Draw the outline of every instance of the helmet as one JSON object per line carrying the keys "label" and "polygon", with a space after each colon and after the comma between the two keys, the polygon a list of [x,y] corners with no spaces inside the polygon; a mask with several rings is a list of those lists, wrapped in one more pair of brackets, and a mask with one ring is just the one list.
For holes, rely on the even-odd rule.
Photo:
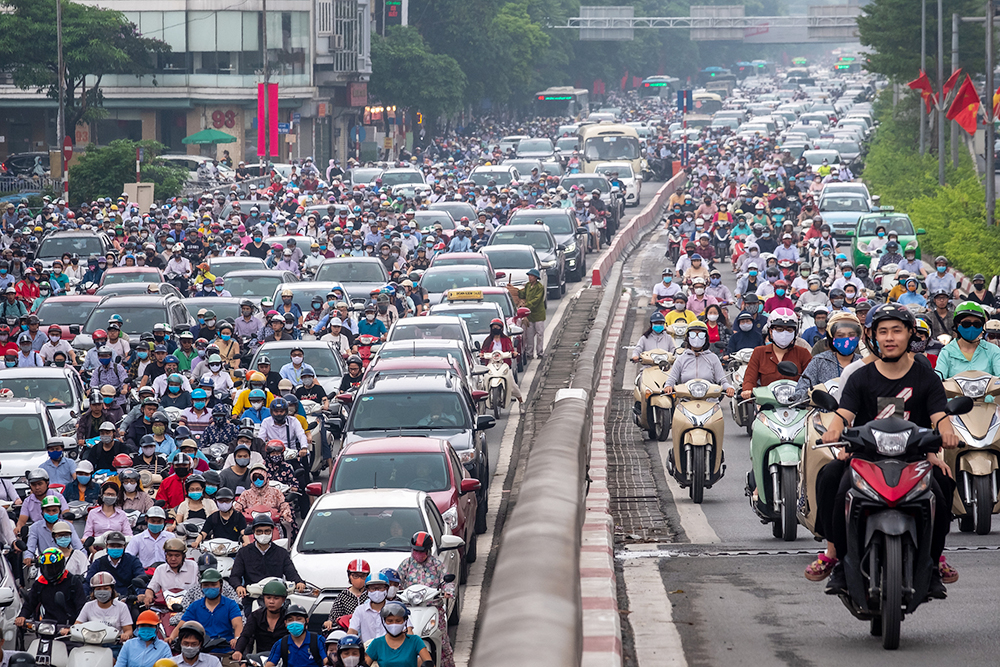
{"label": "helmet", "polygon": [[946,257],[942,255],[943,256],[937,256],[934,261],[934,264],[942,263],[946,265],[947,266],[948,265],[948,261]]}
{"label": "helmet", "polygon": [[26,476],[26,478],[29,484],[38,481],[49,481],[49,475],[44,469],[38,468],[30,471]]}
{"label": "helmet", "polygon": [[409,618],[410,613],[406,606],[400,602],[390,601],[385,604],[380,612],[380,616],[384,620],[391,616],[396,617]]}
{"label": "helmet", "polygon": [[90,580],[90,584],[91,588],[95,588],[99,586],[115,586],[116,582],[115,577],[110,572],[104,571],[96,573]]}
{"label": "helmet", "polygon": [[213,408],[212,413],[213,417],[221,415],[225,417],[231,415],[230,410],[228,406],[222,403],[219,403]]}
{"label": "helmet", "polygon": [[969,301],[965,301],[956,306],[953,316],[953,324],[956,324],[962,317],[971,315],[980,318],[984,324],[988,320],[988,315],[980,304]]}
{"label": "helmet", "polygon": [[184,483],[184,488],[187,489],[190,485],[194,483],[198,483],[204,486],[206,485],[205,478],[199,473],[192,473],[185,478]]}
{"label": "helmet", "polygon": [[348,573],[354,572],[368,574],[371,572],[368,562],[362,559],[355,559],[348,563],[347,569]]}
{"label": "helmet", "polygon": [[131,456],[127,454],[123,453],[115,456],[112,462],[113,468],[118,469],[131,468],[133,464]]}
{"label": "helmet", "polygon": [[178,552],[186,554],[187,548],[185,541],[179,538],[171,538],[166,541],[163,546],[164,552]]}
{"label": "helmet", "polygon": [[261,513],[254,516],[252,523],[252,528],[256,528],[260,526],[269,526],[273,528],[275,524],[269,513]]}
{"label": "helmet", "polygon": [[179,453],[174,456],[173,464],[175,469],[179,467],[186,467],[193,470],[194,464],[194,460],[189,454]]}
{"label": "helmet", "polygon": [[288,405],[287,401],[283,398],[278,397],[272,400],[270,407],[269,405],[272,414],[277,410],[283,410],[288,411]]}
{"label": "helmet", "polygon": [[270,581],[263,587],[262,594],[272,596],[287,597],[288,594],[286,585],[279,580],[275,579]]}
{"label": "helmet", "polygon": [[179,635],[182,639],[185,633],[190,633],[196,635],[201,643],[204,644],[206,637],[206,633],[204,627],[198,621],[185,621],[179,631]]}
{"label": "helmet", "polygon": [[285,449],[285,444],[279,439],[272,439],[267,442],[265,448],[265,453],[270,454],[279,453],[283,453]]}
{"label": "helmet", "polygon": [[292,615],[300,616],[308,618],[308,613],[304,607],[300,605],[296,604],[292,604],[285,610],[285,614],[286,618]]}
{"label": "helmet", "polygon": [[155,424],[156,423],[169,424],[169,418],[165,412],[161,411],[156,411],[153,415],[151,419],[151,423]]}
{"label": "helmet", "polygon": [[352,364],[356,364],[363,367],[363,361],[361,357],[357,354],[353,354],[348,357],[346,362],[348,366]]}
{"label": "helmet", "polygon": [[861,323],[854,314],[841,311],[834,314],[828,323],[827,328],[828,337],[834,339],[838,330],[846,326],[852,328],[860,337],[861,331]]}
{"label": "helmet", "polygon": [[911,311],[904,307],[893,303],[886,303],[868,312],[872,322],[872,327],[875,327],[879,322],[887,320],[898,320],[906,324],[909,329],[914,330],[916,326],[915,319]]}
{"label": "helmet", "polygon": [[161,622],[158,614],[151,610],[145,610],[139,614],[136,623],[138,625],[151,625],[156,626]]}
{"label": "helmet", "polygon": [[798,317],[795,312],[788,308],[777,308],[770,313],[768,320],[768,328],[775,326],[786,326],[795,328],[797,332],[799,322]]}
{"label": "helmet", "polygon": [[339,640],[338,647],[338,652],[343,649],[348,648],[359,648],[364,652],[364,646],[361,638],[357,635],[346,635]]}
{"label": "helmet", "polygon": [[218,569],[212,568],[208,568],[200,572],[200,583],[215,583],[220,582],[224,579]]}
{"label": "helmet", "polygon": [[392,568],[384,568],[379,572],[392,584],[397,584],[401,583],[401,579],[398,571]]}
{"label": "helmet", "polygon": [[[924,334],[929,338],[932,336],[932,330],[928,322],[922,318],[916,318],[915,324],[917,331]],[[1000,331],[1000,321],[991,320],[986,323],[985,330],[991,330],[990,325],[992,321],[996,326],[992,328]]]}
{"label": "helmet", "polygon": [[690,333],[694,331],[699,331],[707,333],[708,329],[706,323],[700,320],[696,320],[688,325],[687,329],[687,333]]}
{"label": "helmet", "polygon": [[418,531],[411,537],[411,547],[413,551],[424,552],[429,552],[433,547],[433,537],[428,533],[424,531]]}
{"label": "helmet", "polygon": [[66,559],[62,551],[58,548],[53,547],[45,550],[38,558],[38,563],[42,574],[48,582],[55,582],[59,580],[65,571]]}
{"label": "helmet", "polygon": [[252,389],[248,395],[248,399],[251,400],[257,399],[264,400],[266,399],[266,395],[263,389]]}
{"label": "helmet", "polygon": [[650,314],[649,319],[651,324],[661,323],[665,323],[665,318],[663,314],[658,310],[657,310]]}

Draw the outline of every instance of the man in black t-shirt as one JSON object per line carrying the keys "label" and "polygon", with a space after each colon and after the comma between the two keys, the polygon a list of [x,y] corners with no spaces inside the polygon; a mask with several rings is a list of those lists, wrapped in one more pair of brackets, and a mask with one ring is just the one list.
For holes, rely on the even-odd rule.
{"label": "man in black t-shirt", "polygon": [[215,538],[225,538],[241,543],[245,542],[244,537],[244,532],[247,526],[246,519],[241,512],[234,511],[233,506],[235,496],[233,490],[228,487],[222,486],[214,498],[220,510],[213,513],[206,519],[199,536],[193,547],[198,548],[202,541]]}
{"label": "man in black t-shirt", "polygon": [[322,405],[325,410],[328,406],[328,395],[324,390],[321,384],[315,381],[315,372],[310,368],[305,368],[301,373],[302,385],[295,389],[294,393],[300,401],[305,400],[313,401]]}
{"label": "man in black t-shirt", "polygon": [[[916,328],[914,317],[906,308],[889,303],[872,310],[872,329],[879,358],[853,373],[843,388],[838,413],[843,421],[836,419],[822,438],[825,443],[838,442],[846,425],[859,426],[874,420],[895,415],[926,428],[938,427],[944,448],[957,448],[959,440],[944,412],[946,400],[942,381],[927,364],[917,362],[908,349]],[[841,451],[838,459],[824,466],[817,477],[817,503],[820,524],[825,536],[834,543],[838,556],[847,552],[847,529],[844,508],[846,494],[852,483],[847,471],[848,453]],[[945,562],[942,555],[951,521],[951,504],[955,484],[944,461],[936,453],[927,455],[927,461],[935,466],[931,488],[937,501],[931,543],[931,557],[940,565],[933,573],[929,596],[944,597],[944,583],[951,583],[959,578],[957,571]],[[841,562],[832,569],[827,593],[838,594],[846,590],[846,580]]]}

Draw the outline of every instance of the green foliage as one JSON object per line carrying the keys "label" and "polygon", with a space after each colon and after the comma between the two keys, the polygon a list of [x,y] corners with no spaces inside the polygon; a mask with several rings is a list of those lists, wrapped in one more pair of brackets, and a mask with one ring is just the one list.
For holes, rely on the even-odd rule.
{"label": "green foliage", "polygon": [[[127,21],[121,12],[84,5],[66,0],[62,0],[63,43],[66,89],[66,133],[72,138],[76,134],[73,130],[78,123],[95,120],[104,116],[100,81],[104,74],[122,74],[143,75],[152,71],[155,61],[155,54],[169,51],[170,47],[162,41],[142,37],[134,24]],[[22,89],[34,89],[56,100],[58,96],[58,68],[56,44],[56,0],[0,0],[0,61],[12,74],[15,85]],[[84,86],[87,76],[96,77],[96,85]]]}
{"label": "green foliage", "polygon": [[505,63],[502,67],[493,70],[493,83],[488,95],[496,101],[518,103],[534,92],[534,65],[545,53],[549,44],[549,38],[538,25],[532,22],[527,10],[528,1],[511,2],[501,8],[488,29],[488,43],[493,50],[483,59],[493,63]]}
{"label": "green foliage", "polygon": [[135,182],[135,164],[136,150],[139,146],[145,150],[141,167],[142,181],[155,183],[154,198],[160,201],[179,194],[189,174],[188,168],[163,162],[156,157],[167,148],[156,141],[143,141],[115,140],[105,147],[99,148],[92,144],[87,147],[86,152],[70,169],[70,187],[71,205],[75,207],[84,201],[92,201],[99,197],[113,197],[121,193],[124,183]]}
{"label": "green foliage", "polygon": [[959,153],[960,161],[958,169],[953,168],[949,159],[946,164],[946,187],[938,187],[938,157],[928,151],[922,159],[918,153],[916,114],[918,97],[913,95],[893,113],[886,93],[875,108],[880,125],[867,158],[863,178],[873,193],[881,195],[881,204],[895,206],[897,210],[908,213],[915,227],[926,229],[927,235],[919,237],[923,259],[944,254],[957,269],[970,276],[978,272],[988,275],[1000,274],[1000,227],[986,227],[985,204],[985,190],[976,173],[970,156],[963,143]]}
{"label": "green foliage", "polygon": [[371,51],[373,73],[371,79],[371,89],[375,96],[384,103],[419,110],[432,117],[457,111],[461,106],[466,78],[457,62],[451,56],[432,53],[415,27],[392,26],[384,38],[373,35]]}

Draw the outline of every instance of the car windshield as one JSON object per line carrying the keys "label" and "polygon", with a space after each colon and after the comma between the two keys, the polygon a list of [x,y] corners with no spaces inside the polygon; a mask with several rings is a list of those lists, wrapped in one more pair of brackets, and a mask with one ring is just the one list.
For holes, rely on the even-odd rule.
{"label": "car windshield", "polygon": [[362,262],[338,261],[321,265],[316,277],[316,281],[331,281],[343,283],[368,283],[387,282],[384,266],[375,262]]}
{"label": "car windshield", "polygon": [[827,147],[842,153],[846,153],[848,154],[860,152],[860,148],[857,143],[851,142],[834,141]]}
{"label": "car windshield", "polygon": [[421,278],[420,285],[430,293],[441,293],[450,289],[462,289],[489,286],[491,282],[484,272],[480,270],[436,272],[430,270]]}
{"label": "car windshield", "polygon": [[161,282],[161,278],[158,272],[154,271],[131,271],[122,271],[106,272],[103,276],[103,285],[107,285],[129,283],[157,283]]}
{"label": "car windshield", "polygon": [[374,488],[403,488],[430,492],[447,490],[452,487],[445,457],[442,453],[387,453],[356,456],[343,456],[338,461],[331,491],[339,491]]}
{"label": "car windshield", "polygon": [[811,165],[821,165],[824,159],[827,160],[828,164],[835,164],[839,163],[839,154],[834,151],[809,151],[804,153],[807,163]]}
{"label": "car windshield", "polygon": [[245,270],[253,270],[257,269],[266,270],[266,266],[262,259],[255,258],[249,259],[231,260],[223,262],[213,261],[210,258],[208,262],[212,273],[218,276],[224,276],[231,272]]}
{"label": "car windshield", "polygon": [[512,269],[521,269],[526,270],[536,267],[534,259],[530,251],[522,249],[503,249],[502,246],[495,250],[489,250],[488,255],[492,266],[497,270]]}
{"label": "car windshield", "polygon": [[447,359],[450,355],[452,359],[455,359],[464,373],[468,373],[469,369],[466,363],[466,356],[459,351],[452,348],[440,348],[420,346],[404,346],[397,348],[387,348],[383,347],[378,354],[379,359],[389,359],[413,357]]}
{"label": "car windshield", "polygon": [[386,551],[409,552],[412,534],[426,529],[422,515],[417,508],[397,508],[377,507],[373,508],[351,508],[314,511],[309,517],[297,542],[297,550],[302,553],[332,553]]}
{"label": "car windshield", "polygon": [[395,186],[405,184],[424,184],[424,179],[420,172],[408,170],[404,171],[384,173],[381,178],[383,186]]}
{"label": "car windshield", "polygon": [[512,301],[508,293],[486,293],[484,296],[484,302],[495,303],[499,305],[505,318],[513,317],[514,313]]}
{"label": "car windshield", "polygon": [[490,330],[490,321],[497,317],[497,312],[490,310],[477,309],[464,311],[454,308],[448,308],[439,312],[432,309],[432,314],[453,315],[461,318],[465,323],[466,327],[470,334],[475,335],[480,335],[489,334]]}
{"label": "car windshield", "polygon": [[476,265],[488,266],[487,258],[481,255],[471,256],[458,256],[451,254],[443,254],[445,255],[436,256],[434,260],[434,266]]}
{"label": "car windshield", "polygon": [[508,231],[502,230],[496,231],[490,241],[490,245],[516,244],[529,245],[537,250],[552,251],[552,245],[549,236],[543,231],[518,230]]}
{"label": "car windshield", "polygon": [[520,142],[517,147],[517,151],[519,154],[528,153],[537,153],[542,152],[547,153],[551,153],[553,148],[550,140],[546,139],[527,139]]}
{"label": "car windshield", "polygon": [[832,196],[823,198],[820,209],[823,212],[867,212],[869,208],[866,201],[861,197],[852,196],[850,197]]}
{"label": "car windshield", "polygon": [[163,309],[138,306],[102,306],[94,309],[84,329],[88,333],[100,328],[104,328],[112,315],[119,314],[122,319],[122,332],[138,335],[144,332],[150,332],[155,324],[170,321]]}
{"label": "car windshield", "polygon": [[227,278],[225,287],[234,297],[249,296],[266,297],[271,297],[276,289],[282,282],[282,276],[278,275],[272,276],[240,276]]}
{"label": "car windshield", "polygon": [[512,180],[510,172],[506,170],[489,171],[485,170],[479,171],[477,170],[470,174],[469,178],[477,185],[483,186],[488,184],[491,180],[500,185],[508,185]]}
{"label": "car windshield", "polygon": [[36,314],[41,321],[46,323],[71,324],[85,322],[95,307],[97,301],[54,301],[48,298],[39,307]]}
{"label": "car windshield", "polygon": [[620,136],[602,136],[589,138],[586,142],[584,148],[585,157],[591,160],[630,160],[639,158],[639,142],[636,137]]}
{"label": "car windshield", "polygon": [[465,337],[461,325],[457,323],[448,322],[444,323],[434,323],[398,321],[391,332],[389,340],[451,340],[464,341]]}
{"label": "car windshield", "polygon": [[556,141],[556,147],[563,152],[570,152],[579,148],[579,139],[576,137],[562,137]]}
{"label": "car windshield", "polygon": [[604,193],[610,192],[610,185],[607,179],[603,177],[593,176],[581,176],[566,178],[561,184],[566,190],[575,185],[582,188],[587,192],[591,192],[594,188]]}
{"label": "car windshield", "polygon": [[54,236],[43,240],[37,252],[37,258],[60,258],[66,253],[71,254],[75,253],[84,258],[94,255],[101,255],[105,252],[103,246],[98,236]]}
{"label": "car windshield", "polygon": [[576,233],[576,228],[568,214],[559,212],[535,211],[529,211],[524,214],[519,215],[515,214],[512,218],[510,224],[533,224],[535,220],[542,220],[553,235],[567,235]]}
{"label": "car windshield", "polygon": [[204,309],[213,310],[218,320],[227,319],[233,321],[241,316],[241,309],[239,303],[210,297],[211,298],[191,299],[184,299],[182,302],[185,306],[192,317],[196,317],[199,310]]}
{"label": "car windshield", "polygon": [[365,184],[373,181],[382,173],[382,169],[372,168],[360,168],[351,171],[351,182],[356,183]]}
{"label": "car windshield", "polygon": [[630,165],[626,164],[615,164],[613,165],[601,165],[595,168],[595,173],[604,174],[610,178],[612,173],[617,173],[620,178],[634,178],[633,173]]}
{"label": "car windshield", "polygon": [[[75,406],[69,380],[64,377],[29,378],[5,376],[0,378],[0,389],[10,389],[16,397],[36,398],[49,405],[60,406]],[[0,422],[7,420],[9,416],[5,415],[0,418]]]}
{"label": "car windshield", "polygon": [[368,394],[358,397],[351,412],[349,430],[354,431],[413,429],[464,429],[468,427],[468,419],[459,394],[454,392],[423,392],[421,393],[382,393]]}
{"label": "car windshield", "polygon": [[885,227],[887,233],[895,231],[900,236],[914,236],[914,230],[911,222],[906,216],[893,216],[891,217],[872,217],[866,218],[861,221],[859,230],[857,236],[861,237],[868,236],[874,236],[878,227],[881,226]]}
{"label": "car windshield", "polygon": [[414,217],[416,224],[422,229],[426,227],[432,227],[437,224],[441,224],[444,230],[452,230],[456,228],[456,223],[454,219],[446,213],[439,213],[428,211],[417,211]]}
{"label": "car windshield", "polygon": [[4,414],[0,420],[0,452],[44,451],[46,446],[45,430],[39,415],[18,415]]}
{"label": "car windshield", "polygon": [[[311,366],[319,378],[334,377],[342,376],[343,370],[338,357],[329,346],[303,346],[302,350],[304,355],[303,363]],[[272,362],[272,368],[278,370],[290,361],[290,353],[295,345],[265,345],[257,355],[265,354]],[[250,368],[256,368],[256,359]]]}

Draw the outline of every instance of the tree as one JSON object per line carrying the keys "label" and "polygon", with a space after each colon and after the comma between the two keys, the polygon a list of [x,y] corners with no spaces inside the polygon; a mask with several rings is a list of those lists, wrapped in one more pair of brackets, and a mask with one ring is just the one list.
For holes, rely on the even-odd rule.
{"label": "tree", "polygon": [[75,206],[84,201],[92,201],[98,197],[108,197],[120,194],[124,183],[134,182],[136,149],[142,147],[144,154],[141,169],[142,182],[151,182],[155,184],[154,198],[162,200],[178,195],[189,175],[187,168],[156,159],[167,147],[155,141],[114,140],[106,147],[99,148],[92,144],[88,145],[86,152],[70,169],[71,205]]}
{"label": "tree", "polygon": [[[161,40],[142,37],[135,26],[119,12],[62,0],[63,44],[66,90],[65,113],[67,133],[73,140],[75,125],[104,117],[101,79],[106,74],[144,75],[153,71],[156,54],[168,52],[171,48]],[[56,44],[56,0],[0,0],[0,61],[13,76],[14,84],[23,89],[34,89],[58,100],[58,70]],[[88,88],[86,77],[96,78],[96,84]]]}
{"label": "tree", "polygon": [[465,75],[455,60],[449,56],[431,52],[424,40],[414,26],[394,26],[389,28],[385,37],[373,36],[371,51],[372,62],[371,91],[382,103],[420,110],[432,119],[456,111],[461,107],[466,81]]}
{"label": "tree", "polygon": [[499,102],[521,103],[534,91],[532,87],[535,82],[535,65],[543,56],[548,48],[549,38],[537,24],[532,22],[527,10],[528,4],[526,0],[521,2],[512,2],[502,7],[489,26],[487,45],[488,56],[481,59],[494,64],[492,82],[488,96]]}

